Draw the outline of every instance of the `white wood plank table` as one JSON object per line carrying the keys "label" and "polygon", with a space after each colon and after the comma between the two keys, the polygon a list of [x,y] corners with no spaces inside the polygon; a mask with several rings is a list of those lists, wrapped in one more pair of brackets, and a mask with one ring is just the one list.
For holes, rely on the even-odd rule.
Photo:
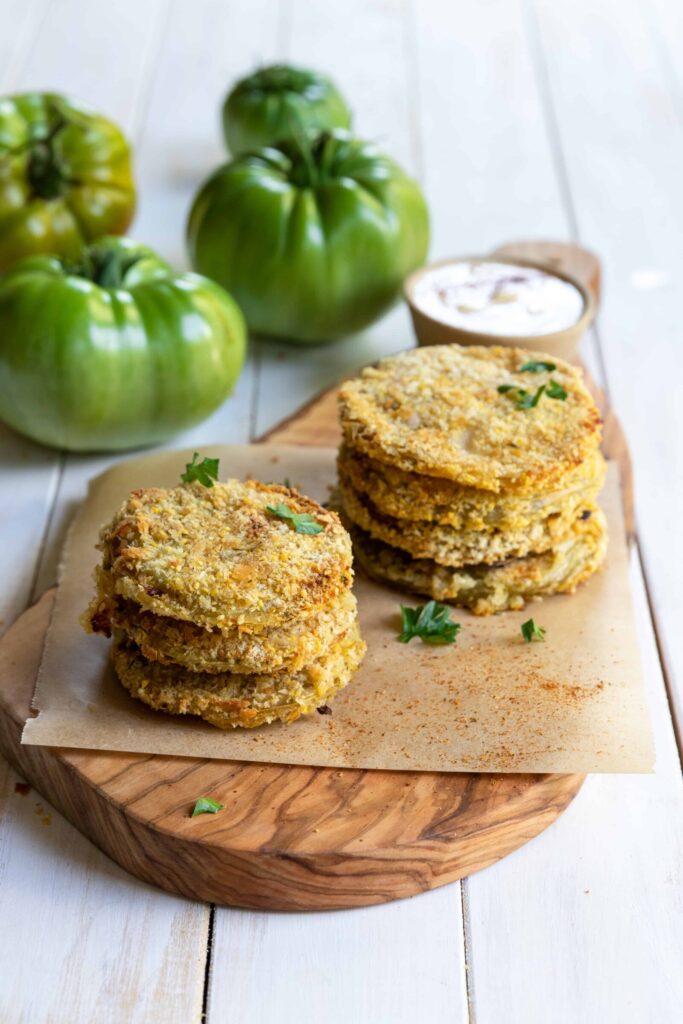
{"label": "white wood plank table", "polygon": [[[366,910],[305,915],[255,913],[208,907],[151,889],[123,873],[35,795],[15,793],[17,778],[7,766],[0,768],[0,1022],[151,1022],[385,1024],[541,1024],[679,1022],[683,997],[682,885],[683,805],[675,722],[683,713],[683,532],[683,342],[680,313],[683,276],[683,13],[678,0],[479,0],[308,0],[117,0],[3,0],[0,4],[0,91],[50,88],[78,95],[122,123],[135,142],[141,207],[132,233],[182,267],[184,219],[196,184],[222,156],[217,107],[230,81],[256,64],[277,58],[308,63],[333,73],[354,105],[358,133],[376,139],[421,178],[434,219],[432,256],[481,251],[518,237],[573,238],[600,252],[606,269],[604,308],[584,355],[622,417],[635,460],[638,536],[631,571],[657,747],[657,774],[645,777],[593,776],[564,817],[534,842],[478,876],[415,899]],[[1,616],[5,627],[54,580],[64,528],[89,479],[113,459],[64,456],[33,445],[0,426]],[[342,373],[412,343],[406,314],[400,308],[367,332],[331,347],[297,350],[274,344],[255,345],[236,393],[206,424],[174,440],[174,446],[244,440],[261,433]]]}

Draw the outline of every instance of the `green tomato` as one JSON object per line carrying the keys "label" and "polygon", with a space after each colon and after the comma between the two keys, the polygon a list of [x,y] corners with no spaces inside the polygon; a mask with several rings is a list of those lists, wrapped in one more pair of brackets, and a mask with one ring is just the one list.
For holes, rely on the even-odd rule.
{"label": "green tomato", "polygon": [[300,133],[350,127],[351,115],[347,105],[331,80],[318,72],[282,65],[275,65],[262,69],[238,82],[226,98],[223,108],[223,125],[226,142],[230,151],[235,155],[295,137]]}
{"label": "green tomato", "polygon": [[311,142],[285,144],[242,156],[218,169],[201,188],[193,204],[188,223],[189,250],[193,268],[219,282],[236,297],[253,332],[300,342],[327,340],[364,328],[396,301],[405,276],[424,262],[428,246],[428,211],[418,184],[372,145],[353,138],[345,132],[324,133]]}
{"label": "green tomato", "polygon": [[59,95],[48,93],[32,93],[0,99],[0,273],[23,256],[48,253],[76,259],[84,245],[104,235],[124,233],[132,220],[135,208],[135,194],[128,143],[119,128],[109,120]]}
{"label": "green tomato", "polygon": [[71,265],[56,256],[34,256],[18,262],[0,281],[0,417],[22,434],[47,445],[76,451],[117,450],[152,444],[203,420],[223,402],[238,378],[245,357],[246,329],[242,315],[234,300],[218,285],[195,274],[177,274],[151,250],[128,239],[106,238],[82,251],[80,265]]}

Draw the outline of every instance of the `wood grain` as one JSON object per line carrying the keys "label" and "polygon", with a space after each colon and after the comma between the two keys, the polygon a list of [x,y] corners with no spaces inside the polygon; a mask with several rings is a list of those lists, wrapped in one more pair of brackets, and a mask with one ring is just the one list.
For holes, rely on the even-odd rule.
{"label": "wood grain", "polygon": [[[498,860],[543,830],[560,815],[582,785],[582,775],[480,775],[341,770],[57,750],[20,746],[20,734],[35,682],[36,660],[49,619],[52,597],[50,592],[9,631],[0,649],[5,683],[0,700],[0,744],[6,755],[70,820],[121,865],[139,877],[177,893],[222,904],[279,909],[330,909],[379,903],[410,895],[461,878]],[[336,445],[336,389],[332,387],[267,436],[280,443]],[[607,408],[606,454],[621,460],[628,488],[628,452],[617,422]],[[196,797],[206,792],[226,805],[220,815],[191,819],[188,815]]]}
{"label": "wood grain", "polygon": [[[681,661],[680,529],[681,489],[676,481],[677,389],[662,386],[662,367],[675,380],[679,359],[676,275],[680,256],[680,131],[667,110],[661,71],[670,62],[669,96],[681,99],[683,6],[673,0],[626,0],[616,19],[611,1],[547,4],[497,0],[465,8],[438,0],[352,0],[352,4],[254,1],[237,9],[218,0],[165,1],[169,25],[150,25],[148,58],[138,44],[153,16],[126,2],[113,7],[98,0],[49,6],[48,0],[5,0],[0,18],[0,78],[5,92],[45,86],[71,91],[132,128],[120,100],[144,70],[136,109],[150,111],[135,150],[141,202],[134,233],[172,259],[185,258],[180,237],[190,193],[222,154],[216,103],[235,73],[277,57],[328,70],[351,102],[356,130],[404,160],[422,180],[433,215],[433,257],[490,249],[504,237],[582,237],[606,259],[605,308],[599,327],[613,400],[629,432],[639,484],[640,539],[647,555],[649,597],[673,683]],[[343,914],[281,915],[217,908],[210,958],[207,1019],[251,1024],[371,1021],[375,1024],[413,1024],[415,1020],[519,1024],[679,1020],[681,1000],[680,861],[680,776],[648,607],[641,596],[640,636],[659,723],[657,776],[592,778],[567,815],[528,847],[462,884],[467,923],[463,940],[459,884],[413,899]],[[205,934],[192,926],[194,911],[208,916],[208,908],[151,890],[118,869],[56,813],[46,828],[33,810],[38,797],[14,795],[15,774],[7,768],[0,784],[1,1020],[91,1022],[201,1021]],[[62,529],[91,476],[114,461],[69,460],[59,492],[55,485],[59,458],[5,430],[1,436],[3,528],[1,617],[5,628],[26,605],[41,548],[37,594],[55,579]],[[240,395],[178,445],[242,439],[242,422],[259,434],[310,396],[358,366],[408,345],[410,325],[400,308],[362,335],[329,348],[300,351],[278,345],[254,345],[257,365],[242,376],[250,402]],[[669,274],[669,283],[645,292],[633,289],[629,274],[644,266]],[[601,381],[592,333],[583,346],[594,378]],[[534,9],[541,24],[538,56],[530,52]],[[540,102],[546,64],[551,96]],[[152,72],[158,55],[172,71]],[[643,581],[634,557],[636,595]],[[543,109],[554,105],[556,129]]]}
{"label": "wood grain", "polygon": [[[454,880],[490,864],[542,831],[563,811],[583,783],[582,775],[490,776],[324,769],[235,763],[137,755],[95,753],[20,746],[20,735],[35,681],[36,655],[48,624],[54,591],[50,591],[13,626],[2,642],[0,668],[4,683],[0,703],[0,745],[7,759],[74,824],[122,866],[140,878],[180,894],[224,904],[289,910],[326,909],[374,904],[420,892]],[[206,793],[226,804],[221,814],[193,819],[188,816],[197,797]]]}

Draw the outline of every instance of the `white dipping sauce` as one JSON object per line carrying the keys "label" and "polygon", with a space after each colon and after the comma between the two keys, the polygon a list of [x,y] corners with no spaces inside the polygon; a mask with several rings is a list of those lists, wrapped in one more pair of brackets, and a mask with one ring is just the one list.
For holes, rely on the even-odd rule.
{"label": "white dipping sauce", "polygon": [[550,334],[572,326],[580,319],[584,311],[584,300],[581,292],[568,281],[536,268],[492,262],[466,261],[443,265],[426,272],[417,282],[412,297],[415,306],[427,315],[444,323],[471,331],[494,335],[521,337]]}

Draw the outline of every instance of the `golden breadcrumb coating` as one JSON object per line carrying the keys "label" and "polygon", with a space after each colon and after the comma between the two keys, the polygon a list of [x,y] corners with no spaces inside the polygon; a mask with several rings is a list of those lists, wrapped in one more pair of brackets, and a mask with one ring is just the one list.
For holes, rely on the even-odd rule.
{"label": "golden breadcrumb coating", "polygon": [[121,682],[131,695],[157,710],[179,715],[189,714],[198,716],[221,729],[240,727],[251,728],[276,721],[291,722],[325,704],[350,681],[366,651],[356,622],[345,635],[321,657],[296,673],[286,672],[246,675],[228,673],[212,674],[189,671],[181,667],[146,661],[138,647],[121,634],[116,636],[112,651],[114,668]]}
{"label": "golden breadcrumb coating", "polygon": [[[599,445],[601,417],[578,369],[552,357],[556,370],[538,373],[520,372],[525,363],[545,357],[517,348],[449,345],[415,349],[381,361],[341,387],[339,401],[341,426],[346,442],[353,450],[403,470],[452,480],[462,485],[495,492],[528,494],[557,485]],[[543,394],[534,408],[518,409],[513,390],[501,395],[497,388],[504,385],[534,393],[539,386],[548,385],[551,379],[568,392],[564,402]]]}
{"label": "golden breadcrumb coating", "polygon": [[586,519],[578,518],[564,539],[547,552],[510,560],[498,566],[480,565],[457,568],[444,567],[429,559],[414,560],[406,553],[374,539],[356,526],[351,529],[357,563],[372,577],[400,588],[470,609],[477,615],[486,615],[510,609],[521,609],[527,600],[557,593],[570,593],[598,569],[604,560],[607,543],[606,520],[601,510],[597,510]]}
{"label": "golden breadcrumb coating", "polygon": [[459,485],[451,480],[406,472],[353,451],[346,445],[342,445],[338,458],[339,477],[348,480],[356,492],[367,497],[376,509],[393,518],[436,523],[467,531],[486,530],[521,530],[543,518],[561,513],[570,501],[592,502],[603,485],[606,468],[605,460],[598,450],[591,452],[584,461],[570,471],[562,482],[562,487],[521,496],[496,493]]}
{"label": "golden breadcrumb coating", "polygon": [[133,640],[147,660],[179,665],[196,672],[260,673],[284,669],[296,671],[318,658],[347,632],[357,618],[357,602],[351,591],[346,591],[329,607],[298,620],[292,620],[279,627],[246,632],[234,626],[225,630],[204,628],[188,621],[157,615],[114,595],[110,574],[100,570],[98,596],[82,620],[87,632],[100,632],[109,637],[116,629]]}
{"label": "golden breadcrumb coating", "polygon": [[367,497],[357,493],[342,474],[339,481],[339,494],[334,503],[340,503],[346,517],[374,538],[408,553],[414,558],[428,558],[444,566],[458,567],[480,563],[493,564],[506,559],[523,557],[528,554],[546,551],[565,536],[579,513],[584,511],[595,512],[595,501],[585,502],[575,496],[568,498],[561,510],[549,516],[541,517],[519,529],[458,530],[446,525],[394,518],[379,511]]}
{"label": "golden breadcrumb coating", "polygon": [[[183,484],[171,489],[151,488],[134,491],[102,532],[103,568],[111,574],[116,594],[157,615],[186,620],[207,628],[254,628],[275,627],[328,607],[349,587],[352,579],[350,539],[335,513],[293,490],[275,485],[230,480],[207,488],[199,483]],[[316,534],[297,533],[290,522],[266,511],[282,502],[295,514],[308,514],[324,529]]]}

